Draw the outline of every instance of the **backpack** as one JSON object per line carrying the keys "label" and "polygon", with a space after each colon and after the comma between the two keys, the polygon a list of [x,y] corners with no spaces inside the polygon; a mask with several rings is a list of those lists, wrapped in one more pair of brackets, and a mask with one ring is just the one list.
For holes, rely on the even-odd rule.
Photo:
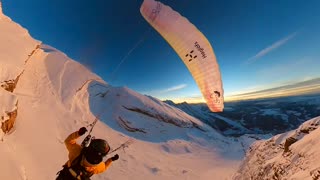
{"label": "backpack", "polygon": [[55,179],[58,180],[90,180],[90,177],[94,174],[91,172],[86,171],[85,167],[81,166],[81,162],[84,152],[84,148],[79,155],[71,162],[71,166],[69,167],[66,165],[64,165],[62,170],[57,173],[58,175],[59,176]]}

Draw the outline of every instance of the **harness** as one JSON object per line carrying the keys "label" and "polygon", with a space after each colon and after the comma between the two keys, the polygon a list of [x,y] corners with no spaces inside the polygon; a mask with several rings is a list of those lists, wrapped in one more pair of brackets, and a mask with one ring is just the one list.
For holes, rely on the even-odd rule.
{"label": "harness", "polygon": [[94,174],[91,172],[86,171],[85,166],[84,168],[81,164],[83,158],[84,150],[84,148],[79,155],[71,162],[71,166],[69,168],[66,163],[65,165],[64,165],[62,170],[57,173],[59,175],[56,180],[90,180],[90,177]]}

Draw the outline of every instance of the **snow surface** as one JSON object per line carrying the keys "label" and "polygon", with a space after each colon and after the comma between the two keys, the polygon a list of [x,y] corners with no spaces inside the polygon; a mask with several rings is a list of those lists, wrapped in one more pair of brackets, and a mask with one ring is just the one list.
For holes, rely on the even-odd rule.
{"label": "snow surface", "polygon": [[11,19],[5,16],[0,13],[0,37],[1,41],[0,46],[0,60],[1,58],[0,65],[0,83],[4,80],[9,80],[14,79],[21,73],[24,68],[25,62],[28,58],[30,54],[40,42],[35,40],[31,38],[27,30],[23,28],[19,25],[11,21]]}
{"label": "snow surface", "polygon": [[31,38],[27,31],[0,12],[0,83],[4,84],[8,81],[18,80],[12,93],[1,89],[0,93],[1,101],[1,113],[17,108],[18,115],[13,128],[8,134],[2,135],[3,140],[0,144],[0,151],[1,167],[0,179],[29,180],[55,179],[56,174],[67,160],[67,151],[63,143],[64,139],[71,133],[83,126],[88,126],[98,115],[100,119],[93,132],[94,136],[107,139],[113,149],[130,139],[134,142],[124,150],[117,151],[121,157],[106,172],[96,175],[91,179],[156,179],[209,179],[230,179],[238,167],[246,149],[254,141],[247,136],[242,139],[226,138],[199,120],[174,107],[168,105],[155,98],[144,96],[125,87],[113,87],[82,65],[72,60],[58,50]]}
{"label": "snow surface", "polygon": [[281,113],[280,109],[262,109],[259,111],[262,111],[262,115],[279,115],[281,116],[281,120],[282,119],[286,122],[288,122],[289,117],[287,116],[289,115],[283,114]]}
{"label": "snow surface", "polygon": [[[247,154],[245,159],[239,169],[238,173],[236,173],[233,179],[273,179],[290,179],[295,180],[308,179],[316,180],[320,178],[320,158],[319,154],[320,150],[320,117],[316,117],[302,124],[298,129],[272,137],[269,140],[256,142],[250,149]],[[288,138],[293,138],[298,141],[289,146],[289,152],[284,152],[284,146]]]}
{"label": "snow surface", "polygon": [[[67,159],[67,151],[63,143],[64,139],[72,132],[93,122],[96,116],[100,118],[92,134],[99,138],[105,138],[114,150],[129,139],[132,143],[125,149],[116,152],[121,156],[107,171],[92,178],[98,180],[128,179],[132,180],[149,179],[161,180],[166,179],[191,179],[212,180],[237,179],[252,179],[253,175],[266,172],[265,179],[271,179],[277,177],[273,171],[268,171],[264,168],[273,164],[276,171],[284,179],[320,179],[319,155],[320,149],[320,129],[315,129],[320,123],[320,117],[306,122],[298,130],[278,135],[266,141],[260,140],[271,136],[246,135],[236,138],[227,138],[192,116],[155,98],[142,95],[126,87],[114,87],[106,82],[82,65],[72,60],[58,50],[33,39],[26,30],[3,15],[0,7],[0,84],[5,85],[11,82],[17,83],[12,92],[0,88],[0,113],[4,117],[2,121],[7,119],[6,113],[17,109],[18,115],[12,130],[6,134],[0,134],[1,138],[0,147],[1,170],[0,179],[21,180],[32,180],[55,179],[56,174]],[[293,137],[299,140],[290,146],[290,152],[283,154],[283,144],[288,137]],[[240,164],[247,148],[257,140],[247,153],[246,159]],[[300,133],[311,129],[309,134]],[[228,118],[224,120],[232,124]]]}

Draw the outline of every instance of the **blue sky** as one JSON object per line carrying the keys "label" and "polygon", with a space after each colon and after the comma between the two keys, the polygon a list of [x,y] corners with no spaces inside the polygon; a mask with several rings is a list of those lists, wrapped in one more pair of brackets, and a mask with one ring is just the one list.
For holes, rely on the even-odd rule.
{"label": "blue sky", "polygon": [[[79,0],[28,0],[3,0],[3,12],[27,29],[33,37],[62,51],[72,58],[84,64],[113,86],[126,86],[136,91],[163,99],[170,99],[178,101],[198,99],[201,95],[190,73],[171,47],[167,43],[142,17],[139,10],[142,0],[93,0],[89,1]],[[320,77],[320,1],[316,0],[303,1],[299,0],[270,0],[266,1],[244,0],[163,0],[162,2],[168,5],[189,19],[206,36],[213,46],[220,68],[226,97],[236,94],[262,90],[310,79]]]}

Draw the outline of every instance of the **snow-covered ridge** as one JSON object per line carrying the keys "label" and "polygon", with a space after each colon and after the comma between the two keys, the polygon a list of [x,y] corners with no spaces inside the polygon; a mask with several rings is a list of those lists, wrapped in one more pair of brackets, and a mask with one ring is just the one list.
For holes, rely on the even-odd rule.
{"label": "snow-covered ridge", "polygon": [[[3,119],[9,120],[8,113],[16,119],[15,123],[8,122],[5,126],[9,125],[14,127],[6,134],[1,134],[3,141],[0,142],[0,158],[2,162],[1,167],[0,179],[24,180],[29,179],[36,180],[55,179],[56,173],[67,160],[67,152],[63,143],[64,139],[72,132],[91,123],[98,115],[100,120],[95,127],[92,135],[107,139],[113,149],[129,139],[134,141],[126,151],[118,151],[120,159],[112,165],[108,172],[95,176],[94,179],[143,179],[206,179],[211,180],[213,176],[222,179],[230,179],[243,155],[244,147],[240,145],[242,142],[224,137],[210,127],[193,117],[174,107],[168,105],[155,98],[144,96],[125,87],[113,87],[83,66],[56,49],[42,44],[31,37],[26,30],[3,15],[0,19],[0,82],[2,86],[0,92],[1,103],[0,108]],[[242,140],[248,142],[247,137]]]}
{"label": "snow-covered ridge", "polygon": [[[42,76],[48,81],[52,95],[56,96],[69,110],[74,111],[76,106],[75,95],[85,87],[92,82],[100,83],[107,86],[106,82],[79,63],[71,59],[56,49],[47,45],[40,45],[40,42],[33,39],[25,29],[13,22],[8,18],[0,20],[2,30],[0,38],[6,43],[0,45],[0,57],[1,61],[0,82],[2,88],[13,93],[20,78],[28,67],[30,68],[34,65],[44,68]],[[116,88],[112,91],[127,97],[124,104],[121,100],[113,99],[123,105],[116,108],[134,112],[138,112],[153,118],[181,127],[188,128],[195,127],[201,130],[205,131],[209,128],[205,124],[189,115],[154,98],[145,96],[137,93],[127,88]],[[112,89],[114,88],[108,85],[108,88]],[[119,116],[114,118],[119,120]],[[37,62],[29,62],[31,61],[39,61]],[[15,96],[14,92],[11,96]],[[89,109],[93,111],[96,109]],[[101,89],[96,89],[96,91]]]}
{"label": "snow-covered ridge", "polygon": [[[15,23],[9,18],[2,13],[2,5],[0,1],[0,37],[1,41],[0,46],[0,97],[1,101],[0,110],[0,119],[2,132],[8,133],[13,127],[17,116],[18,105],[19,99],[13,92],[15,89],[20,77],[23,73],[28,60],[32,55],[39,47],[40,41],[37,41],[31,38],[27,30],[23,28],[19,25]],[[0,134],[1,137],[4,136]]]}
{"label": "snow-covered ridge", "polygon": [[[195,128],[204,132],[214,132],[212,128],[203,123],[199,120],[189,115],[177,108],[170,106],[155,98],[154,98],[140,94],[126,87],[113,87],[100,82],[93,81],[87,86],[89,86],[88,90],[90,98],[89,103],[92,111],[103,116],[112,117],[120,126],[125,127],[130,131],[136,131],[146,133],[144,140],[154,137],[150,134],[160,133],[156,136],[168,136],[168,134],[175,134],[174,129],[189,128]],[[111,121],[106,121],[107,124],[111,126],[116,126],[109,122]],[[107,110],[102,110],[101,107],[108,107]],[[131,134],[131,136],[136,136],[135,134]],[[171,128],[173,132],[170,131]]]}
{"label": "snow-covered ridge", "polygon": [[320,117],[316,117],[304,123],[297,129],[286,133],[280,134],[266,141],[256,142],[247,153],[246,157],[241,166],[238,172],[234,177],[234,179],[283,179],[309,179],[318,180],[320,177],[320,158],[319,154],[320,150]]}

